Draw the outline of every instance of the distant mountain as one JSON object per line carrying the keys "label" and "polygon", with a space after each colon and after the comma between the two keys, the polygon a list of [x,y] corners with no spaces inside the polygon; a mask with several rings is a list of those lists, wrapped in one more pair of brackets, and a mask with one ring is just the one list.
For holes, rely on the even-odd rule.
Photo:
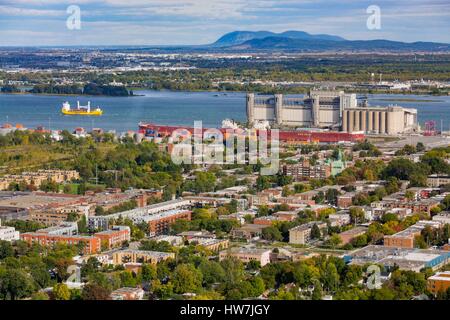
{"label": "distant mountain", "polygon": [[273,38],[293,39],[306,40],[318,40],[341,41],[345,41],[345,39],[337,36],[322,34],[316,35],[312,35],[306,32],[300,31],[288,31],[281,33],[275,33],[267,31],[259,31],[255,32],[251,31],[236,31],[224,35],[214,43],[211,45],[217,47],[225,47],[237,45],[244,43],[244,42],[256,39]]}
{"label": "distant mountain", "polygon": [[412,51],[450,51],[450,44],[427,42],[420,42],[408,43],[379,39],[381,40],[347,40],[338,36],[323,34],[314,35],[301,31],[288,31],[280,33],[275,33],[267,31],[236,31],[224,35],[209,47],[233,50],[269,50],[273,49],[287,51],[291,50],[302,51],[370,51],[378,50],[383,51],[399,52]]}
{"label": "distant mountain", "polygon": [[347,40],[343,41],[317,40],[305,40],[288,38],[272,37],[267,37],[262,39],[252,39],[241,44],[230,47],[231,49],[246,50],[269,50],[273,49],[284,50],[315,51],[364,51],[368,50],[372,51],[376,50],[383,51],[450,51],[450,44],[427,42],[420,42],[408,43],[385,40],[361,40],[351,41]]}

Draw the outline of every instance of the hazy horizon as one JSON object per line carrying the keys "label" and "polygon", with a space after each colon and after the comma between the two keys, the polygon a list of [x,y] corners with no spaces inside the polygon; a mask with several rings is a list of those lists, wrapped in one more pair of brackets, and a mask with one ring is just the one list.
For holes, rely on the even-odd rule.
{"label": "hazy horizon", "polygon": [[[288,30],[304,31],[313,34],[328,34],[340,36],[350,40],[365,40],[382,39],[407,42],[415,42],[420,41],[450,43],[450,2],[446,0],[401,0],[397,1],[381,0],[375,3],[371,1],[335,0],[227,0],[83,0],[0,0],[0,18],[2,22],[0,29],[0,46],[145,46],[202,45],[212,43],[226,33],[238,30],[247,31],[263,31],[282,32]],[[66,27],[66,20],[72,15],[66,11],[70,5],[77,5],[81,10],[81,30],[71,30]],[[372,5],[377,5],[381,10],[381,29],[372,30],[367,28],[367,20],[370,15],[366,9]]]}

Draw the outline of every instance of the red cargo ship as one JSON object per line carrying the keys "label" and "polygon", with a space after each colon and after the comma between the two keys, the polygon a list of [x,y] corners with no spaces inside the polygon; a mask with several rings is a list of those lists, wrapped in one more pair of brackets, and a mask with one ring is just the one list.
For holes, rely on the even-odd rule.
{"label": "red cargo ship", "polygon": [[[328,131],[302,131],[279,131],[279,140],[283,143],[327,143],[350,142],[364,141],[365,137],[364,133],[352,133]],[[178,129],[184,129],[193,134],[194,130],[194,127],[176,126],[171,126],[139,123],[139,133],[149,137],[164,137],[171,136],[172,132]],[[234,131],[235,129],[220,128],[220,130],[225,136],[226,132]],[[270,137],[271,130],[267,130],[268,137]],[[210,128],[202,128],[203,132],[204,132]],[[263,130],[257,130],[258,135]]]}

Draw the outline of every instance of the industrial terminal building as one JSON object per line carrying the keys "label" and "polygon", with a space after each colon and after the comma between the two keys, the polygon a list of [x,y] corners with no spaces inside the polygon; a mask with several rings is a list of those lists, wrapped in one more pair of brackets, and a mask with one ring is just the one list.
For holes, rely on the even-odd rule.
{"label": "industrial terminal building", "polygon": [[350,133],[357,132],[380,134],[398,134],[417,130],[417,110],[397,106],[381,107],[370,107],[366,104],[359,105],[355,94],[347,94],[342,91],[311,91],[306,97],[291,97],[278,94],[271,96],[262,96],[251,93],[247,94],[247,115],[249,123],[261,122],[267,121],[278,126],[317,128],[329,128]]}

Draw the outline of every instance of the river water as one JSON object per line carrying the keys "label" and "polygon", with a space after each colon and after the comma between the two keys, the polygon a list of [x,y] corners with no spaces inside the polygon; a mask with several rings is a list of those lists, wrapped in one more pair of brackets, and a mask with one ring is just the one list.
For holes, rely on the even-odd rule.
{"label": "river water", "polygon": [[[228,118],[242,121],[246,121],[245,98],[245,93],[186,92],[156,91],[136,91],[141,96],[127,97],[107,97],[32,95],[20,95],[0,94],[0,123],[22,124],[25,128],[35,128],[39,126],[54,129],[67,129],[72,130],[77,127],[84,127],[85,129],[98,128],[120,132],[131,130],[136,130],[139,122],[149,122],[159,124],[193,126],[195,120],[202,120],[205,127],[215,127],[220,126],[222,120]],[[373,106],[399,105],[418,109],[418,119],[422,126],[425,121],[435,120],[439,130],[442,122],[444,131],[450,129],[450,96],[388,95],[379,94],[377,95],[368,95],[369,104]],[[92,107],[100,106],[105,113],[99,117],[75,116],[65,116],[60,113],[62,102],[67,101],[74,107],[78,99],[83,106],[90,100]]]}

